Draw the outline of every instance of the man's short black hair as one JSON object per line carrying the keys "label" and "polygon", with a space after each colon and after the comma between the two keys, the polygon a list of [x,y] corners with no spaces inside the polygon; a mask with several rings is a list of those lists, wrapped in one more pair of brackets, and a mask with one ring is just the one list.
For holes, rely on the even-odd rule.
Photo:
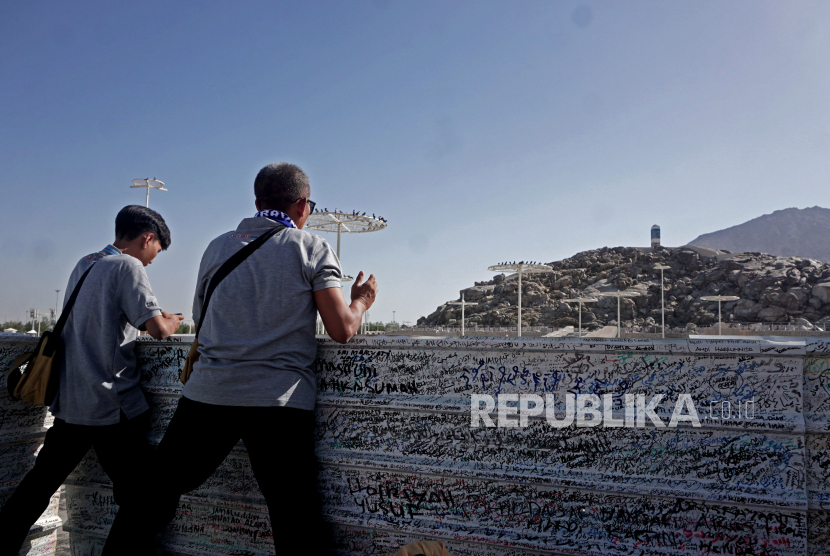
{"label": "man's short black hair", "polygon": [[256,177],[254,185],[255,195],[261,209],[274,209],[286,212],[292,203],[301,197],[309,198],[310,190],[309,179],[303,170],[294,164],[280,162],[268,165],[261,169]]}
{"label": "man's short black hair", "polygon": [[160,242],[163,250],[165,250],[170,246],[171,242],[170,232],[163,218],[156,212],[148,208],[136,205],[130,205],[123,208],[118,214],[115,221],[115,231],[116,239],[122,239],[131,240],[146,232],[152,232]]}

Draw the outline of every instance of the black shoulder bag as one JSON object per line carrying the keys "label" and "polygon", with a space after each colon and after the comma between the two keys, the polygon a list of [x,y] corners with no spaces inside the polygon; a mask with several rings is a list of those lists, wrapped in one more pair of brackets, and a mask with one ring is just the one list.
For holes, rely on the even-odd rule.
{"label": "black shoulder bag", "polygon": [[[203,326],[210,300],[214,291],[220,282],[233,270],[274,235],[285,228],[281,226],[276,226],[266,232],[231,256],[226,262],[222,264],[211,278],[207,289],[198,324],[199,330]],[[179,376],[181,382],[185,384],[193,371],[193,366],[200,358],[198,338],[198,330],[187,356],[184,367]]]}
{"label": "black shoulder bag", "polygon": [[74,289],[61,315],[52,331],[44,331],[34,351],[20,355],[13,363],[7,377],[7,388],[11,397],[15,399],[21,399],[37,406],[49,406],[53,401],[59,387],[59,361],[61,334],[82,286],[94,263],[84,272]]}

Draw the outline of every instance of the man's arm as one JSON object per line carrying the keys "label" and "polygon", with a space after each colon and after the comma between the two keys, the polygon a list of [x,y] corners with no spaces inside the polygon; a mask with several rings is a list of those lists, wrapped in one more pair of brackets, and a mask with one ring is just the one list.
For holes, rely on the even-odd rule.
{"label": "man's arm", "polygon": [[161,340],[175,333],[178,329],[184,317],[181,315],[169,314],[163,311],[162,314],[151,318],[144,323],[144,326],[149,335],[155,339]]}
{"label": "man's arm", "polygon": [[[163,339],[176,332],[183,317],[179,315],[170,315],[160,310],[155,296],[152,291],[144,267],[137,261],[130,271],[129,275],[122,280],[118,290],[119,304],[128,321],[137,328],[146,330],[154,339]],[[156,316],[143,320],[148,314],[148,310]],[[161,315],[156,314],[161,311]]]}
{"label": "man's arm", "polygon": [[363,314],[374,302],[378,287],[373,275],[369,276],[365,283],[361,283],[364,275],[362,270],[358,275],[351,289],[351,305],[346,305],[341,288],[337,287],[318,290],[314,292],[314,297],[317,308],[327,332],[334,340],[340,343],[347,343],[358,330]]}

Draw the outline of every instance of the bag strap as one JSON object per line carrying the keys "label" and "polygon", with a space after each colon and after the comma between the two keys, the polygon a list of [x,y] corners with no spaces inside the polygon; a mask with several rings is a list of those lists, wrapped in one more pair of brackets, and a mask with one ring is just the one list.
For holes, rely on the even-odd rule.
{"label": "bag strap", "polygon": [[[222,264],[212,277],[209,283],[198,323],[199,330],[202,328],[210,300],[215,289],[222,280],[241,263],[273,236],[278,232],[285,228],[285,226],[276,226],[243,247]],[[198,329],[195,337],[198,338]]]}
{"label": "bag strap", "polygon": [[75,287],[58,320],[50,334],[50,340],[54,337],[54,341],[48,341],[43,351],[44,355],[51,356],[54,352],[55,348],[67,321],[82,286],[90,271],[97,261],[96,259],[90,266],[81,277]]}

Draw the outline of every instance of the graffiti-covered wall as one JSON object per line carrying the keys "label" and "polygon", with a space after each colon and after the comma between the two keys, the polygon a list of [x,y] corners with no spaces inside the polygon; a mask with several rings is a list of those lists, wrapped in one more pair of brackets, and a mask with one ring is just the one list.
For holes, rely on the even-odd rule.
{"label": "graffiti-covered wall", "polygon": [[[5,391],[7,370],[19,355],[33,350],[36,344],[36,339],[16,335],[0,334],[0,368],[3,379],[3,391],[0,395],[0,508],[4,505],[26,473],[32,468],[46,432],[53,422],[45,408],[39,408],[20,401],[13,401]],[[57,529],[62,525],[58,514],[59,494],[52,497],[46,510],[32,527],[20,553],[21,556],[45,556],[55,554]]]}
{"label": "graffiti-covered wall", "polygon": [[[602,554],[707,554],[830,555],[830,345],[814,339],[676,340],[495,340],[380,338],[357,339],[345,346],[321,339],[318,352],[317,450],[322,466],[320,484],[328,520],[335,524],[342,555],[391,554],[410,540],[441,539],[453,555]],[[168,552],[182,554],[270,554],[273,532],[242,444],[203,487],[184,496],[177,516],[163,539]],[[68,524],[75,555],[96,554],[115,513],[107,478],[91,454],[67,481]],[[153,440],[158,442],[176,405],[180,389],[176,377],[190,345],[184,341],[140,343],[137,353],[154,414]]]}
{"label": "graffiti-covered wall", "polygon": [[[829,554],[830,453],[826,447],[830,423],[830,346],[816,341],[708,340],[658,341],[508,341],[379,339],[344,348],[328,344],[318,357],[318,451],[326,465],[322,480],[331,517],[356,539],[351,553],[392,553],[396,543],[424,536],[444,539],[454,554],[502,554],[539,552],[599,554]],[[542,397],[550,408],[524,419],[508,406],[499,421],[499,397],[510,398]],[[471,423],[471,397],[496,399],[490,427]],[[668,426],[678,401],[690,397],[700,426],[685,422]],[[578,423],[579,397],[599,399],[598,418]],[[577,420],[562,428],[569,394],[577,399]],[[641,419],[651,399],[663,395],[651,417]]]}

